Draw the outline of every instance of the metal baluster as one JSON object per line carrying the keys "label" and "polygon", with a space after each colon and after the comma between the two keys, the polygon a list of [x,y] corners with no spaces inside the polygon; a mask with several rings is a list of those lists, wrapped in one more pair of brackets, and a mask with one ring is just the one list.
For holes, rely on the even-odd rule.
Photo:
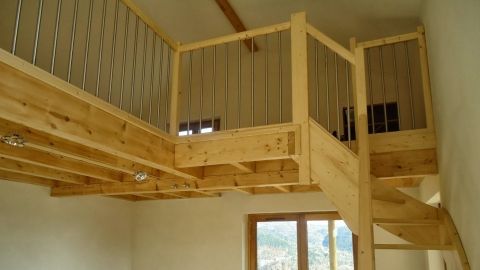
{"label": "metal baluster", "polygon": [[156,49],[156,41],[157,37],[155,33],[152,30],[152,55],[151,70],[150,83],[149,110],[148,121],[150,125],[151,123],[152,109],[153,96],[154,80],[155,69]]}
{"label": "metal baluster", "polygon": [[392,49],[393,64],[394,70],[394,79],[396,95],[397,105],[397,114],[399,126],[399,131],[401,128],[401,120],[400,107],[400,103],[399,88],[398,81],[397,64],[396,59],[395,44],[393,44],[391,45]]}
{"label": "metal baluster", "polygon": [[213,50],[213,67],[212,84],[213,82],[212,91],[212,109],[211,126],[213,132],[214,130],[214,123],[215,113],[215,109],[216,85],[216,45],[214,45]]}
{"label": "metal baluster", "polygon": [[167,48],[167,61],[166,80],[166,90],[165,101],[166,99],[165,113],[164,130],[167,131],[167,122],[169,117],[169,113],[170,91],[170,72],[171,66],[170,68],[171,62],[171,55],[172,51],[168,46]]}
{"label": "metal baluster", "polygon": [[251,125],[252,127],[255,126],[254,123],[255,107],[254,109],[255,102],[254,87],[254,81],[255,67],[254,46],[254,37],[252,37],[251,40],[251,84]]}
{"label": "metal baluster", "polygon": [[21,14],[21,12],[23,0],[18,0],[17,2],[17,6],[16,15],[14,32],[11,51],[14,56],[16,52],[17,39],[18,37],[19,25]]}
{"label": "metal baluster", "polygon": [[339,98],[339,92],[338,73],[338,68],[337,55],[335,52],[334,56],[335,74],[336,93],[336,100],[337,114],[336,112],[337,120],[337,138],[340,139],[340,117]]}
{"label": "metal baluster", "polygon": [[367,57],[366,58],[367,72],[369,79],[370,99],[370,107],[371,115],[372,129],[372,133],[375,134],[375,124],[373,96],[373,87],[371,69],[371,57],[370,48],[366,50]]}
{"label": "metal baluster", "polygon": [[159,76],[159,85],[158,98],[157,117],[157,127],[160,128],[160,107],[162,87],[163,71],[163,63],[164,51],[164,47],[165,43],[163,39],[161,39],[160,53],[160,57]]}
{"label": "metal baluster", "polygon": [[238,83],[237,102],[237,128],[241,128],[240,127],[241,118],[240,120],[241,114],[241,42],[242,41],[238,40],[238,78],[237,85]]}
{"label": "metal baluster", "polygon": [[83,77],[82,82],[82,89],[85,90],[85,87],[87,72],[88,59],[89,53],[90,39],[91,25],[92,21],[93,1],[94,0],[90,0],[89,10],[88,19],[88,24],[86,41],[84,57]]}
{"label": "metal baluster", "polygon": [[56,57],[57,44],[58,40],[59,24],[61,12],[62,0],[58,0],[57,3],[57,10],[55,26],[54,39],[53,47],[52,51],[52,55],[50,71],[51,74],[54,74],[54,70]]}
{"label": "metal baluster", "polygon": [[43,0],[40,0],[39,3],[37,17],[36,28],[35,33],[34,44],[32,60],[32,64],[36,64],[37,53],[39,38],[41,23],[42,14],[43,10]]}
{"label": "metal baluster", "polygon": [[383,58],[383,54],[382,47],[379,47],[379,58],[381,77],[381,82],[383,99],[384,117],[385,127],[385,131],[388,132],[388,121],[387,114],[386,95],[385,82],[384,73]]}
{"label": "metal baluster", "polygon": [[202,129],[203,115],[203,102],[204,84],[204,56],[205,52],[203,47],[201,50],[201,74],[200,93],[200,107],[199,132],[200,134]]}
{"label": "metal baluster", "polygon": [[278,39],[279,67],[279,123],[282,123],[283,121],[283,93],[282,80],[283,82],[282,73],[282,64],[283,66],[282,59],[282,32],[278,32],[277,35]]}
{"label": "metal baluster", "polygon": [[75,41],[76,28],[78,12],[78,6],[79,0],[75,0],[74,12],[74,16],[72,26],[72,31],[70,47],[69,58],[68,71],[67,80],[70,84],[71,78],[71,72],[72,68],[73,56]]}
{"label": "metal baluster", "polygon": [[351,148],[351,136],[350,109],[350,100],[349,81],[349,64],[347,60],[345,60],[346,81],[346,86],[347,104],[347,129],[348,147]]}
{"label": "metal baluster", "polygon": [[136,62],[137,56],[138,36],[138,28],[139,18],[140,17],[136,16],[135,25],[135,34],[134,43],[133,62],[131,80],[131,86],[130,101],[130,105],[129,112],[132,113],[133,111],[134,92],[135,88]]}
{"label": "metal baluster", "polygon": [[129,33],[129,16],[130,12],[128,6],[126,9],[125,34],[124,35],[123,58],[122,63],[122,75],[121,84],[120,101],[119,108],[122,109],[123,107],[123,99],[125,84],[125,76],[126,62],[126,58],[127,48],[128,42],[127,44]]}
{"label": "metal baluster", "polygon": [[319,123],[320,122],[319,109],[319,83],[318,64],[318,41],[316,40],[314,40],[315,46],[315,77],[316,95],[316,119]]}
{"label": "metal baluster", "polygon": [[103,50],[104,38],[105,28],[106,8],[106,0],[103,0],[102,11],[102,15],[101,32],[100,39],[99,54],[99,58],[97,68],[96,90],[95,94],[98,98],[99,94],[100,79],[101,71],[101,64],[103,57]]}
{"label": "metal baluster", "polygon": [[109,81],[108,100],[109,104],[111,102],[112,92],[112,85],[114,69],[115,60],[116,44],[116,39],[117,33],[118,27],[117,29],[118,20],[119,4],[119,0],[117,0],[116,3],[115,10],[114,29],[113,34],[113,38],[111,50],[112,54],[111,55],[110,74]]}
{"label": "metal baluster", "polygon": [[224,118],[224,129],[227,130],[228,128],[228,78],[229,74],[228,59],[228,43],[225,43],[225,98]]}
{"label": "metal baluster", "polygon": [[412,83],[410,65],[410,61],[409,56],[408,45],[406,41],[404,41],[405,55],[407,63],[407,71],[409,87],[410,104],[411,108],[412,126],[413,129],[415,129],[415,111],[413,98],[412,87]]}
{"label": "metal baluster", "polygon": [[324,44],[325,67],[325,74],[326,92],[326,102],[327,120],[327,129],[330,133],[330,110],[329,87],[329,83],[328,64],[328,53],[327,48]]}
{"label": "metal baluster", "polygon": [[143,53],[142,72],[141,90],[140,101],[140,116],[139,114],[140,119],[143,119],[143,104],[144,100],[145,80],[146,61],[147,45],[148,33],[147,31],[148,29],[146,24],[144,24],[144,44]]}
{"label": "metal baluster", "polygon": [[187,122],[187,135],[191,134],[190,133],[190,129],[191,113],[191,104],[192,86],[192,51],[189,51],[189,88],[188,95]]}
{"label": "metal baluster", "polygon": [[268,71],[268,34],[265,34],[265,124],[267,125],[269,124],[268,113]]}

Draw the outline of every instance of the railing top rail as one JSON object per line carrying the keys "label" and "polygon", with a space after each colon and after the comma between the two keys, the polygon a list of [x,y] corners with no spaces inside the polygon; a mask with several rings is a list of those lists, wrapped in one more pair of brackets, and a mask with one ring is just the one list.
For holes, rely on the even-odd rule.
{"label": "railing top rail", "polygon": [[177,42],[162,30],[150,17],[146,14],[131,0],[120,0],[136,15],[147,25],[160,37],[169,45],[172,49],[177,50],[178,46],[178,42]]}
{"label": "railing top rail", "polygon": [[290,29],[290,22],[285,22],[283,23],[277,24],[269,26],[258,28],[246,31],[228,35],[210,39],[186,44],[179,46],[179,51],[181,52],[190,51],[211,46],[237,41],[245,40],[249,39],[253,37],[282,31]]}
{"label": "railing top rail", "polygon": [[362,42],[357,43],[357,47],[369,48],[374,47],[391,44],[407,41],[412,40],[418,39],[421,34],[422,33],[416,32],[411,32],[413,33],[409,33],[400,35],[392,36],[374,40]]}
{"label": "railing top rail", "polygon": [[316,29],[316,28],[309,24],[307,24],[307,33],[311,35],[314,38],[326,46],[345,59],[352,64],[355,64],[355,57],[353,53],[323,33]]}

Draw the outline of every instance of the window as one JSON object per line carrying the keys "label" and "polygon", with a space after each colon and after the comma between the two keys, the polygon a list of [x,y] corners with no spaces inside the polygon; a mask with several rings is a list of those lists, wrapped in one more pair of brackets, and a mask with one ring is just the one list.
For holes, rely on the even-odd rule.
{"label": "window", "polygon": [[190,126],[186,123],[181,123],[179,129],[179,136],[184,136],[193,134],[206,133],[207,133],[220,130],[220,119],[214,119],[212,128],[212,121],[210,120],[203,120],[201,124],[201,130],[200,127],[200,122],[198,121],[194,122],[190,122]]}
{"label": "window", "polygon": [[[399,131],[400,127],[399,124],[397,104],[396,102],[393,102],[384,104],[373,104],[373,119],[372,118],[372,109],[371,105],[367,105],[368,123],[368,130],[369,134],[376,133],[385,133],[387,129],[385,123],[385,108],[386,106],[387,126],[389,132],[395,131]],[[342,141],[348,141],[348,125],[347,110],[346,106],[343,110],[343,121],[344,125],[343,130],[343,134],[341,137]],[[355,121],[354,110],[352,106],[349,110],[350,116],[349,114],[350,123],[351,139],[355,140],[356,137],[355,132],[355,126],[354,119]],[[372,125],[372,119],[374,122]]]}
{"label": "window", "polygon": [[337,270],[355,270],[355,258],[356,242],[353,235],[336,211],[317,213],[261,214],[249,215],[249,270],[324,270],[335,269],[329,266],[335,264]]}

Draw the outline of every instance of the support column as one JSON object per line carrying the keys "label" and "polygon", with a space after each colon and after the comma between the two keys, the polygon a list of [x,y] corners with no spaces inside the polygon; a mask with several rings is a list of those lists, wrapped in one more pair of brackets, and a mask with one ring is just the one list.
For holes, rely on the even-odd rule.
{"label": "support column", "polygon": [[300,150],[299,157],[297,160],[299,164],[299,184],[310,184],[310,147],[309,124],[308,95],[308,82],[307,59],[307,30],[306,13],[304,12],[296,13],[291,15],[291,53],[292,75],[292,113],[293,123],[301,125],[300,138]]}
{"label": "support column", "polygon": [[180,88],[180,82],[181,76],[180,78],[181,68],[181,53],[178,48],[180,45],[179,42],[173,52],[172,73],[172,79],[170,99],[170,103],[169,120],[170,122],[169,133],[174,136],[178,136],[179,128],[179,105],[181,93]]}

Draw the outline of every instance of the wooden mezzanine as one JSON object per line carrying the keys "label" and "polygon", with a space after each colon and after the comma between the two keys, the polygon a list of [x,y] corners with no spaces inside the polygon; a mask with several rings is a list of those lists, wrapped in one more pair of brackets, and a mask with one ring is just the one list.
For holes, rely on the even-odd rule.
{"label": "wooden mezzanine", "polygon": [[[20,135],[19,148],[0,143],[0,178],[51,187],[51,196],[104,195],[135,201],[139,200],[217,197],[229,190],[250,194],[301,192],[323,192],[337,207],[340,214],[353,232],[360,235],[360,269],[372,269],[374,244],[371,228],[373,222],[413,244],[408,246],[375,245],[375,248],[424,249],[457,250],[466,270],[469,266],[453,224],[446,211],[423,204],[394,188],[418,186],[424,176],[437,174],[436,141],[433,125],[426,58],[422,67],[427,128],[369,135],[367,128],[365,77],[363,50],[377,42],[354,44],[351,52],[321,33],[306,22],[305,13],[293,14],[291,22],[244,32],[198,43],[174,46],[172,88],[169,110],[169,123],[173,123],[168,134],[52,75],[4,51],[0,50],[0,133],[7,142],[8,136]],[[230,130],[178,138],[180,82],[180,53],[233,40],[247,40],[255,35],[291,30],[292,80],[292,122],[267,126]],[[307,33],[354,65],[357,137],[350,150],[308,115],[307,43]],[[134,178],[139,171],[147,174],[148,179],[139,181]],[[398,40],[392,38],[379,41],[381,45]],[[421,40],[422,31],[413,36]]]}

